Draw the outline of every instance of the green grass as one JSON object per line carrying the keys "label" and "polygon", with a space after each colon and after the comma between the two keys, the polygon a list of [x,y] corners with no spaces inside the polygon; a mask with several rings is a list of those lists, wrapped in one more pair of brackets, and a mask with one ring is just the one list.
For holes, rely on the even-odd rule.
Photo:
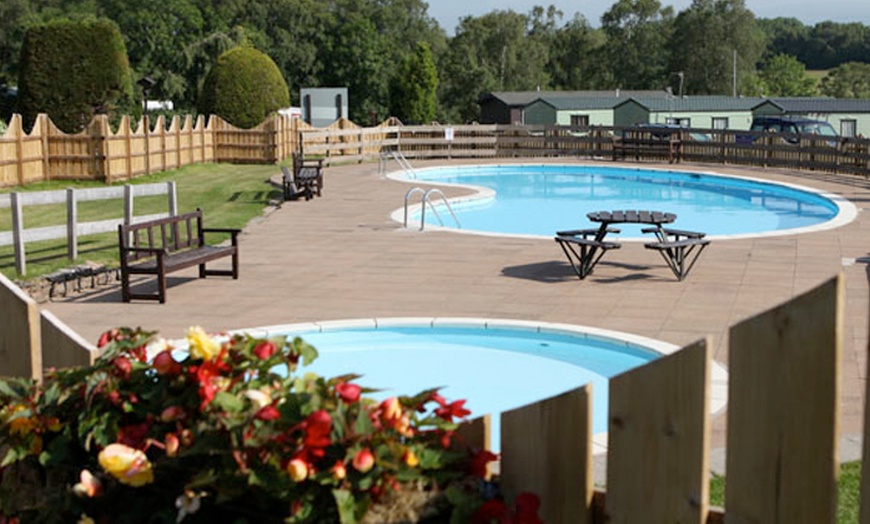
{"label": "green grass", "polygon": [[[280,199],[280,191],[273,188],[267,179],[278,172],[278,167],[273,165],[198,164],[167,172],[142,177],[130,182],[134,184],[166,182],[172,180],[176,181],[179,213],[202,207],[206,227],[244,227],[251,219],[260,215],[270,199]],[[117,266],[117,232],[79,237],[79,259],[73,262],[68,259],[65,239],[30,243],[25,245],[27,278],[34,278],[61,268],[89,261]],[[23,207],[23,221],[26,228],[66,224],[66,210],[64,204]],[[78,207],[78,221],[82,222],[123,217],[123,199],[114,199],[92,202],[81,202]],[[1,191],[42,191],[68,188],[106,187],[98,182],[80,182],[58,181],[33,184]],[[168,209],[166,195],[136,198],[134,202],[134,215],[142,215],[164,212]],[[13,246],[0,246],[0,272],[12,279],[23,279],[16,273]],[[0,231],[12,231],[11,212],[0,212]]]}
{"label": "green grass", "polygon": [[[860,504],[861,461],[843,463],[841,466],[838,484],[837,517],[837,522],[841,524],[858,523]],[[714,476],[710,485],[710,505],[725,507],[725,478],[720,476]]]}

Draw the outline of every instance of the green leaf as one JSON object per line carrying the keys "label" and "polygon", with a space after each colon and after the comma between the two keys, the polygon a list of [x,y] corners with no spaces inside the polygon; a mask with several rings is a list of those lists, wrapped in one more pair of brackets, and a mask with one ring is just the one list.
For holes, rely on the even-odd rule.
{"label": "green leaf", "polygon": [[214,402],[225,411],[232,413],[236,413],[241,412],[244,408],[244,402],[239,397],[227,392],[221,391],[216,394],[213,402]]}
{"label": "green leaf", "polygon": [[347,490],[337,489],[331,490],[338,509],[341,524],[354,524],[357,522],[356,511],[356,504],[351,492]]}

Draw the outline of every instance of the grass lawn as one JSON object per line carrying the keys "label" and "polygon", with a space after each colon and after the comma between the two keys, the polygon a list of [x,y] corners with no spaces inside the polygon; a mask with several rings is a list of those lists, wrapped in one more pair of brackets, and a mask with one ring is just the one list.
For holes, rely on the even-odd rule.
{"label": "grass lawn", "polygon": [[[841,524],[852,523],[857,523],[859,518],[860,502],[861,461],[855,461],[841,464],[840,475],[838,486],[837,515],[837,522]],[[716,506],[725,506],[725,477],[716,476],[711,480],[710,491],[710,504]]]}
{"label": "grass lawn", "polygon": [[[251,219],[260,215],[270,199],[281,199],[281,191],[270,186],[268,179],[280,171],[277,165],[262,165],[198,164],[167,172],[141,177],[130,183],[137,184],[175,181],[177,186],[178,208],[180,213],[202,208],[206,227],[244,227]],[[29,243],[25,245],[27,278],[33,278],[66,267],[90,261],[114,266],[118,265],[117,232],[79,237],[79,259],[73,262],[68,259],[65,239]],[[23,222],[27,228],[66,224],[66,210],[64,204],[23,207]],[[99,201],[78,203],[78,221],[82,222],[123,217],[123,199]],[[27,185],[23,188],[13,188],[2,191],[36,191],[106,186],[98,182],[80,182],[59,181]],[[135,198],[134,215],[141,215],[166,212],[168,199],[164,195]],[[23,279],[16,273],[13,246],[0,246],[0,272],[12,279]],[[11,214],[7,209],[0,213],[0,231],[12,231]],[[220,240],[216,234],[212,239]]]}

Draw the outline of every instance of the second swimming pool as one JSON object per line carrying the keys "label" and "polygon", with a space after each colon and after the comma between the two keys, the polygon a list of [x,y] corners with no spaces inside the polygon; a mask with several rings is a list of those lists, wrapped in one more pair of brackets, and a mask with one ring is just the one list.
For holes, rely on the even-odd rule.
{"label": "second swimming pool", "polygon": [[[513,164],[507,165],[456,166],[416,170],[413,175],[403,174],[400,178],[412,183],[420,181],[477,187],[479,191],[475,197],[454,201],[453,208],[459,220],[459,230],[500,234],[544,236],[550,237],[558,230],[594,227],[586,218],[587,212],[631,209],[666,211],[678,215],[673,228],[702,231],[713,237],[733,237],[781,234],[836,227],[855,217],[855,207],[843,198],[808,188],[716,174],[599,166],[595,165]],[[641,237],[639,226],[625,226],[619,238]],[[442,207],[439,214],[448,228],[457,226]],[[434,213],[426,213],[427,227],[440,225]],[[419,225],[419,210],[411,222]],[[401,209],[393,217],[401,221]]]}

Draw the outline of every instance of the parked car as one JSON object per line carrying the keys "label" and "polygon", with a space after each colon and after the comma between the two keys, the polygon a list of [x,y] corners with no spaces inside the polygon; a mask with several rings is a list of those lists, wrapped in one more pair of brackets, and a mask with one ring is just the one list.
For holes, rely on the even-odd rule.
{"label": "parked car", "polygon": [[[753,134],[740,135],[736,137],[738,143],[751,143],[758,139],[762,133],[774,133],[786,135],[782,139],[791,144],[799,144],[801,135],[817,135],[829,137],[838,137],[836,130],[827,122],[800,116],[780,115],[778,116],[760,116],[754,117],[750,130]],[[836,145],[836,141],[827,141],[831,145]]]}
{"label": "parked car", "polygon": [[696,141],[707,141],[711,140],[711,136],[705,133],[701,133],[676,124],[650,123],[643,123],[625,129],[624,131],[629,129],[649,131],[652,139],[657,140],[666,140],[670,139],[673,132],[682,130],[684,138]]}

